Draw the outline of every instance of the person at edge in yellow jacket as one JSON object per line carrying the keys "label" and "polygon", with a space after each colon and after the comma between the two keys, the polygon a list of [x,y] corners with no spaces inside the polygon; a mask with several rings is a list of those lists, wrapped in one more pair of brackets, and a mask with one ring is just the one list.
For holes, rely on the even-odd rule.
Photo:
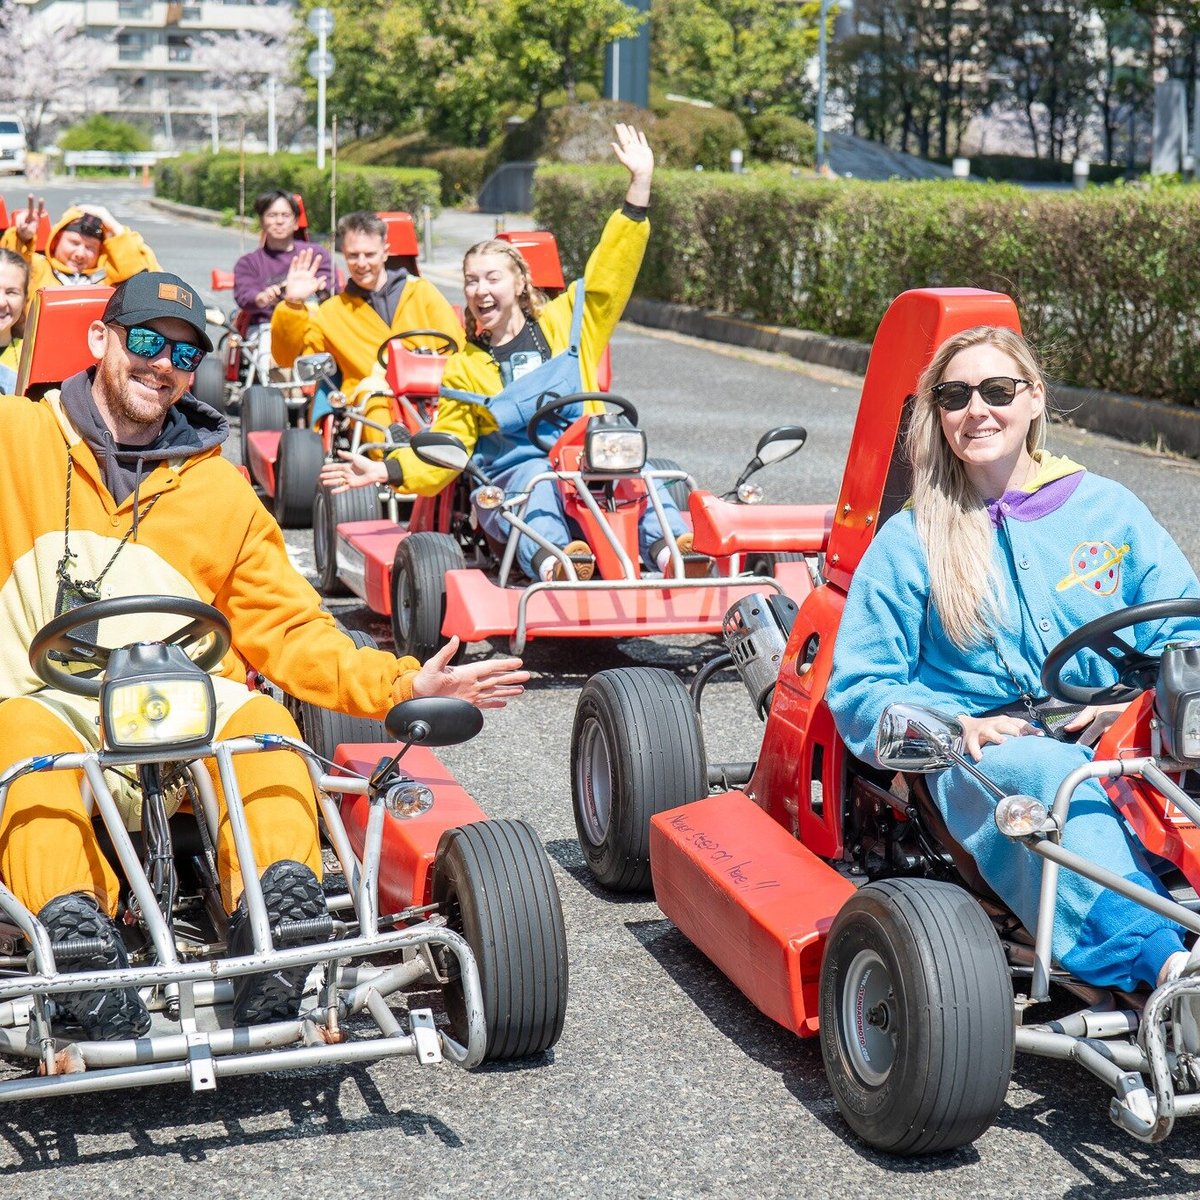
{"label": "person at edge in yellow jacket", "polygon": [[[217,738],[272,732],[299,737],[295,723],[281,703],[245,685],[249,668],[265,674],[296,698],[357,716],[382,718],[393,704],[414,696],[453,695],[485,708],[502,707],[529,677],[516,658],[450,667],[456,639],[426,663],[355,645],[322,608],[317,593],[289,562],[281,531],[234,465],[220,454],[229,430],[225,418],[187,393],[190,374],[211,346],[196,289],[171,273],[141,273],[117,288],[86,336],[97,365],[66,380],[37,403],[7,404],[0,439],[12,500],[0,510],[0,696],[0,773],[25,756],[76,752],[97,745],[98,702],[47,687],[31,670],[27,652],[35,634],[58,613],[90,599],[139,594],[182,595],[214,606],[230,620],[233,647],[212,674],[218,703]],[[0,827],[0,878],[44,922],[53,942],[81,936],[103,942],[105,953],[72,964],[73,969],[122,966],[128,959],[113,920],[119,901],[118,881],[100,849],[74,773],[45,772],[19,778],[11,787]],[[272,921],[323,915],[316,805],[307,766],[293,753],[271,752],[237,757],[236,770],[252,843]],[[143,1033],[150,1019],[135,989],[69,993],[55,999],[90,1038],[129,1037]],[[238,1023],[297,1015],[306,969],[238,979],[233,1010]],[[223,901],[231,913],[230,953],[249,953],[252,947],[220,779],[210,763],[221,808],[217,853]],[[179,618],[140,615],[106,621],[99,641],[117,646],[179,629]],[[116,792],[131,829],[139,826],[140,804]]]}
{"label": "person at edge in yellow jacket", "polygon": [[[361,211],[348,214],[338,222],[338,239],[350,278],[344,290],[312,308],[308,301],[328,283],[313,247],[293,257],[284,285],[283,303],[277,304],[271,319],[271,349],[276,365],[287,369],[302,354],[325,352],[332,354],[339,370],[341,391],[353,402],[363,399],[363,416],[386,429],[392,421],[390,399],[376,355],[388,337],[414,329],[439,330],[461,345],[465,335],[453,308],[432,283],[401,268],[387,268],[387,225],[374,213]],[[409,348],[435,349],[438,339],[413,339]],[[366,426],[363,440],[384,441],[387,435]]]}
{"label": "person at edge in yellow jacket", "polygon": [[28,290],[29,300],[40,288],[56,286],[115,286],[139,272],[160,270],[158,261],[139,233],[122,224],[103,206],[79,204],[69,207],[52,228],[45,254],[35,252],[34,246],[38,225],[45,210],[44,202],[30,195],[28,207],[14,213],[12,223],[0,239],[0,247],[14,250],[25,258],[30,267]]}
{"label": "person at edge in yellow jacket", "polygon": [[29,271],[27,262],[15,252],[0,247],[0,394],[12,391],[15,385],[22,344],[21,327],[24,317]]}
{"label": "person at edge in yellow jacket", "polygon": [[[618,123],[613,151],[631,175],[623,207],[609,218],[581,278],[550,302],[532,287],[527,264],[516,249],[500,240],[478,243],[464,257],[464,284],[467,307],[467,345],[447,362],[433,429],[457,436],[495,484],[511,494],[530,489],[524,520],[549,544],[563,549],[580,579],[590,579],[595,569],[591,549],[571,530],[553,480],[531,482],[551,469],[544,452],[530,443],[525,427],[543,395],[597,390],[597,365],[631,294],[649,238],[648,208],[655,157],[642,132]],[[423,463],[412,450],[404,446],[380,462],[345,452],[321,470],[320,482],[335,490],[386,483],[423,496],[437,494],[455,478],[455,472]],[[523,571],[532,579],[561,579],[566,575],[559,557],[524,534],[518,540],[516,558]],[[641,557],[650,569],[668,572],[670,555],[654,506],[647,505],[638,524]],[[657,483],[666,520],[679,544],[687,574],[708,572],[712,560],[691,553],[692,535],[668,491]],[[494,509],[476,511],[485,533],[503,542],[509,535],[509,526]]]}

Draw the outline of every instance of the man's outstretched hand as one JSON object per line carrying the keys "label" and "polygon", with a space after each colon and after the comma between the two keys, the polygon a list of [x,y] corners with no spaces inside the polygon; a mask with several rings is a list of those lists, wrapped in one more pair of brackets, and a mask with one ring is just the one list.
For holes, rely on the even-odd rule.
{"label": "man's outstretched hand", "polygon": [[463,699],[482,709],[495,709],[504,707],[508,701],[520,695],[530,677],[529,672],[523,669],[520,658],[487,659],[452,667],[451,662],[460,645],[458,637],[452,637],[445,646],[424,663],[413,680],[413,697],[443,696]]}

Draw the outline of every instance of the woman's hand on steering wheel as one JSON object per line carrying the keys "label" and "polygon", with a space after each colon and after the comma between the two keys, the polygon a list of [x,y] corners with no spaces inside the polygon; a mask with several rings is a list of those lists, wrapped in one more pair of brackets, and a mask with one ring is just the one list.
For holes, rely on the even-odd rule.
{"label": "woman's hand on steering wheel", "polygon": [[1060,727],[1067,732],[1083,731],[1076,740],[1076,745],[1093,746],[1127,707],[1129,702],[1105,705],[1086,706],[1074,717]]}

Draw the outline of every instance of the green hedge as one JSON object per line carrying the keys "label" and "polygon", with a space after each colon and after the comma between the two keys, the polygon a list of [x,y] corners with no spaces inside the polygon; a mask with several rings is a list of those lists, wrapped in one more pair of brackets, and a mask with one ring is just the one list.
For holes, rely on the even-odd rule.
{"label": "green hedge", "polygon": [[[1080,192],[1032,192],[1010,186],[944,182],[871,184],[848,181],[793,180],[777,174],[739,176],[660,171],[655,178],[652,217],[654,230],[637,289],[645,297],[690,304],[758,320],[870,341],[889,302],[905,289],[929,286],[973,286],[1006,292],[1016,300],[1025,330],[1045,356],[1052,375],[1068,383],[1200,405],[1200,188],[1095,188]],[[619,169],[555,167],[538,170],[534,217],[557,234],[567,273],[579,272],[609,212],[620,203],[625,176]]]}
{"label": "green hedge", "polygon": [[[438,208],[440,187],[438,173],[430,169],[353,166],[339,162],[337,172],[337,212],[341,215],[355,210],[420,212],[422,204]],[[156,194],[168,199],[209,209],[238,211],[240,157],[236,154],[199,154],[162,161],[156,169]],[[245,156],[245,211],[252,215],[254,198],[272,187],[299,192],[304,198],[311,230],[320,234],[329,232],[330,170],[318,171],[309,156],[281,154]]]}

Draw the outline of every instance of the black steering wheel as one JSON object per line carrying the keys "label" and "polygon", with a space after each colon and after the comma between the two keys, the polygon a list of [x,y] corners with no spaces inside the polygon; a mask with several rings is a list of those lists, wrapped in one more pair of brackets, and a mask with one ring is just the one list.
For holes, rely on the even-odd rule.
{"label": "black steering wheel", "polygon": [[638,426],[638,414],[635,406],[625,398],[600,392],[582,392],[559,397],[553,393],[544,393],[540,400],[550,397],[545,403],[541,403],[527,424],[526,435],[530,443],[548,455],[553,448],[553,442],[557,437],[548,442],[539,435],[539,427],[546,422],[560,434],[577,418],[565,416],[561,410],[575,405],[598,402],[610,406],[627,418],[632,425]]}
{"label": "black steering wheel", "polygon": [[[1176,598],[1147,602],[1119,609],[1090,621],[1060,641],[1046,659],[1041,674],[1042,687],[1051,695],[1065,702],[1084,705],[1127,703],[1155,684],[1162,655],[1150,655],[1139,652],[1115,634],[1136,625],[1180,617],[1200,617],[1200,598]],[[1107,687],[1088,687],[1066,683],[1061,679],[1063,667],[1084,649],[1095,652],[1117,671],[1118,681]]]}
{"label": "black steering wheel", "polygon": [[[78,606],[51,620],[35,636],[29,648],[29,660],[38,677],[49,686],[78,696],[99,697],[100,679],[74,674],[58,664],[77,664],[91,666],[103,671],[116,647],[101,646],[76,635],[76,630],[112,618],[135,615],[172,615],[187,619],[187,623],[167,637],[153,640],[181,647],[202,671],[209,671],[223,659],[231,644],[231,630],[227,618],[217,609],[198,600],[164,595],[135,595],[98,600]],[[189,651],[210,637],[212,643],[193,657]]]}
{"label": "black steering wheel", "polygon": [[386,368],[388,361],[388,347],[394,341],[404,342],[420,338],[431,339],[435,342],[434,347],[424,346],[407,347],[417,354],[447,356],[457,352],[460,348],[455,338],[439,330],[431,329],[413,329],[389,335],[379,346],[376,357],[379,365]]}

